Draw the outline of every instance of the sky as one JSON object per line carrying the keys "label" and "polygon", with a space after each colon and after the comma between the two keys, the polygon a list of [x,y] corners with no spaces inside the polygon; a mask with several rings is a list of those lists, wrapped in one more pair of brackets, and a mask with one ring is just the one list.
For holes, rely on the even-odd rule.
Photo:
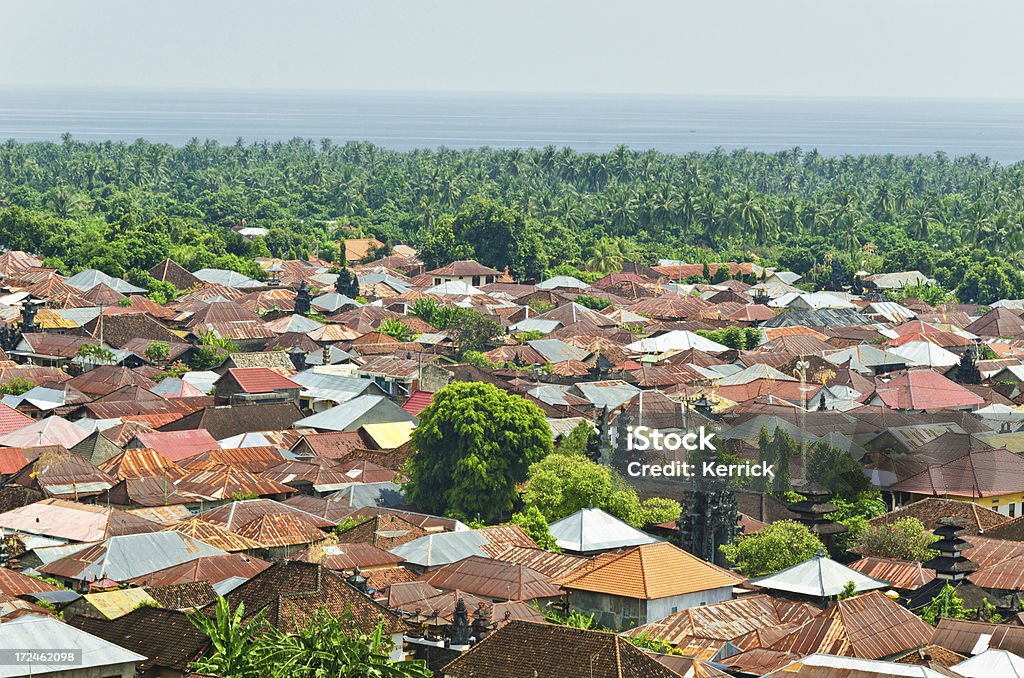
{"label": "sky", "polygon": [[0,87],[180,88],[578,93],[695,95],[1024,98],[1024,41],[1018,36],[1024,21],[1024,3],[1016,0],[557,0],[162,0],[0,0],[5,31],[0,44]]}

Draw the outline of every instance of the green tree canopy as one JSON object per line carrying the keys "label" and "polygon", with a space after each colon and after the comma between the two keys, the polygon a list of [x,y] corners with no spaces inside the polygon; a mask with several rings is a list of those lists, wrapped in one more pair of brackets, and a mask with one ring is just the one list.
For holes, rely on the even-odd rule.
{"label": "green tree canopy", "polygon": [[923,562],[937,554],[929,545],[936,540],[937,536],[926,530],[919,519],[912,517],[904,517],[889,524],[867,525],[860,534],[851,549],[861,555]]}
{"label": "green tree canopy", "polygon": [[719,548],[737,570],[746,576],[753,577],[775,573],[811,558],[820,550],[824,550],[824,544],[805,526],[793,520],[785,520],[775,522],[752,534],[739,536],[732,544],[724,544]]}
{"label": "green tree canopy", "polygon": [[418,453],[409,461],[406,494],[413,504],[429,512],[471,518],[478,516],[485,521],[493,521],[512,508],[518,483],[525,481],[530,464],[540,461],[553,451],[552,433],[542,411],[536,406],[522,398],[482,382],[454,382],[437,393],[431,405],[421,413],[419,425],[412,434],[412,442]]}

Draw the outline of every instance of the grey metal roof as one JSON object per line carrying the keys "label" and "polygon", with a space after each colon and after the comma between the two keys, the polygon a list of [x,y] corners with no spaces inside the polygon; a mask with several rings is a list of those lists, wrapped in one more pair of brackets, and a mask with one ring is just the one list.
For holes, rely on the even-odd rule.
{"label": "grey metal roof", "polygon": [[762,326],[766,328],[773,328],[799,326],[820,327],[848,327],[872,324],[872,320],[864,316],[856,310],[844,308],[827,308],[814,310],[787,310],[766,321]]}
{"label": "grey metal roof", "polygon": [[572,276],[561,275],[555,276],[537,284],[536,287],[539,289],[548,290],[558,288],[586,289],[590,287],[588,284]]}
{"label": "grey metal roof", "polygon": [[[349,361],[355,356],[333,345],[328,348],[328,364],[332,365]],[[304,360],[306,365],[316,366],[323,365],[323,350],[318,351],[312,351],[305,354]]]}
{"label": "grey metal roof", "polygon": [[182,375],[182,380],[205,393],[212,393],[214,389],[214,384],[221,376],[213,371],[191,371]]}
{"label": "grey metal roof", "polygon": [[624,381],[614,380],[615,381],[592,382],[581,382],[574,385],[585,398],[599,408],[607,406],[611,409],[617,408],[632,399],[641,389]]}
{"label": "grey metal roof", "polygon": [[532,317],[523,320],[509,327],[510,331],[515,332],[529,332],[538,331],[547,334],[559,328],[563,324],[559,321],[555,320]]}
{"label": "grey metal roof", "polygon": [[383,396],[361,395],[327,410],[299,420],[293,423],[293,428],[313,428],[330,431],[346,431],[374,409],[378,410],[374,423],[386,423],[402,421],[418,421],[415,417],[406,412],[396,404]]}
{"label": "grey metal roof", "polygon": [[482,547],[489,543],[478,531],[459,531],[433,534],[427,535],[390,549],[390,553],[404,558],[408,563],[425,567],[445,565],[472,556],[489,557]]}
{"label": "grey metal roof", "polygon": [[751,580],[750,583],[766,589],[824,598],[841,594],[849,582],[854,582],[856,592],[861,592],[890,587],[889,582],[873,578],[847,567],[828,558],[822,550],[816,556],[776,573]]}
{"label": "grey metal roof", "polygon": [[579,553],[594,552],[658,542],[656,538],[625,523],[597,508],[585,508],[550,525],[549,529],[557,544],[562,549]]}
{"label": "grey metal roof", "polygon": [[[90,549],[102,547],[103,551],[90,563],[75,563],[55,561],[40,569],[44,571],[65,570],[65,565],[75,569],[69,578],[84,580],[95,580],[107,578],[117,581],[124,581],[202,557],[228,555],[225,551],[178,532],[155,532],[111,537]],[[83,558],[88,554],[78,552],[75,557]]]}
{"label": "grey metal roof", "polygon": [[527,342],[529,346],[538,352],[547,362],[556,363],[571,360],[581,361],[590,353],[584,349],[576,347],[557,339],[539,339]]}
{"label": "grey metal roof", "polygon": [[313,298],[311,302],[313,306],[323,309],[328,312],[334,312],[346,306],[359,306],[363,305],[345,295],[334,292],[330,292]]}
{"label": "grey metal roof", "polygon": [[[306,397],[318,400],[327,400],[340,404],[345,403],[363,394],[374,385],[370,379],[359,377],[353,377],[319,372],[309,369],[290,377],[292,381],[303,387],[299,397]],[[314,352],[308,356],[315,357],[318,352]],[[319,352],[321,361],[323,352]]]}
{"label": "grey metal roof", "polygon": [[[9,662],[0,665],[0,677],[4,678],[31,675],[43,675],[50,674],[69,675],[69,670],[74,670],[75,675],[84,675],[88,669],[98,669],[145,661],[147,657],[125,649],[51,617],[25,615],[0,625],[0,650],[79,650],[81,655],[81,664],[70,667],[65,663],[35,663],[28,665]],[[97,675],[108,675],[102,669]]]}
{"label": "grey metal roof", "polygon": [[80,308],[55,309],[56,313],[63,318],[75,323],[77,326],[81,326],[98,317],[101,311],[100,307],[86,307]]}
{"label": "grey metal roof", "polygon": [[100,284],[104,284],[123,294],[129,294],[144,293],[148,290],[130,284],[119,278],[115,278],[95,269],[86,269],[66,279],[65,284],[80,290],[87,291]]}
{"label": "grey metal roof", "polygon": [[[333,499],[337,499],[354,508],[376,507],[383,506],[397,506],[405,503],[405,497],[400,486],[390,481],[363,483],[352,483],[329,496]],[[313,489],[320,489],[315,485]]]}
{"label": "grey metal roof", "polygon": [[255,288],[264,287],[263,283],[255,280],[235,271],[219,269],[205,268],[193,272],[194,276],[202,281],[210,283],[238,289]]}

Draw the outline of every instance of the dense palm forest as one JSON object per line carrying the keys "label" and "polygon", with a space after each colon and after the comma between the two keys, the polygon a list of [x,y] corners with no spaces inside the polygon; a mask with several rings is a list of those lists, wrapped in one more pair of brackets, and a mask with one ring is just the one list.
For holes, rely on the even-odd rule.
{"label": "dense palm forest", "polygon": [[[62,143],[4,144],[0,154],[0,246],[38,252],[65,273],[88,267],[131,278],[169,254],[188,268],[223,267],[259,276],[253,256],[333,258],[340,227],[394,244],[404,242],[421,247],[428,265],[467,255],[530,279],[551,271],[612,270],[623,258],[648,262],[662,258],[692,261],[753,260],[794,270],[814,281],[849,280],[855,270],[922,270],[963,300],[989,303],[1001,297],[1024,297],[1024,230],[1024,165],[1003,166],[977,156],[826,156],[796,149],[772,153],[737,152],[675,155],[619,147],[606,154],[576,153],[572,149],[436,151],[392,152],[364,142],[335,145],[326,140],[224,145],[194,140],[182,147],[148,143],[80,143],[65,135]],[[229,228],[240,223],[270,229],[266,237],[247,242]]]}

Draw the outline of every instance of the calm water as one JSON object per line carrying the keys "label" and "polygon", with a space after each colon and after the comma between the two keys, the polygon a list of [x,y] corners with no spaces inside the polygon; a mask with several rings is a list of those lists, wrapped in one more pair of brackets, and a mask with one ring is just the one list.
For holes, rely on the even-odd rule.
{"label": "calm water", "polygon": [[653,148],[668,152],[706,151],[718,147],[773,151],[798,146],[825,154],[866,153],[916,154],[943,151],[950,155],[979,154],[1007,163],[1024,160],[1024,101],[769,99],[436,94],[432,93],[268,93],[188,91],[0,91],[0,139],[54,140],[67,131],[79,140],[150,140],[181,145],[193,137],[224,142],[329,137],[335,141],[366,140],[398,150],[444,146],[453,148],[570,146],[583,151],[605,151],[621,143],[637,149]]}

